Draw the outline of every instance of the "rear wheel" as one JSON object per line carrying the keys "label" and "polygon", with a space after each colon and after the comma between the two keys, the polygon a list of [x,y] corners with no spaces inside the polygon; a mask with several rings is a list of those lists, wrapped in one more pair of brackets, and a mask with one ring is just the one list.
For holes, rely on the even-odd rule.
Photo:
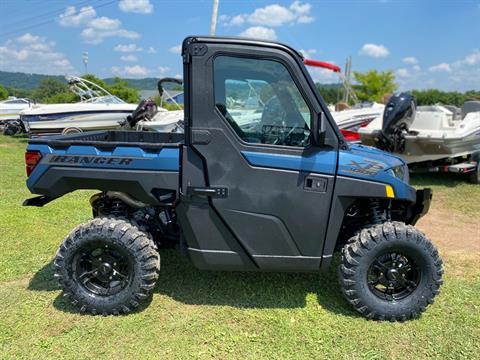
{"label": "rear wheel", "polygon": [[439,288],[442,283],[442,261],[436,249],[424,235],[412,226],[397,222],[389,222],[364,229],[351,239],[342,250],[342,262],[339,269],[339,280],[344,294],[347,299],[361,314],[370,319],[380,320],[403,321],[417,316],[425,310],[439,292]]}
{"label": "rear wheel", "polygon": [[54,262],[55,270],[55,275],[65,295],[70,298],[72,303],[80,308],[81,312],[89,312],[95,314],[114,314],[127,313],[136,308],[143,302],[147,301],[154,287],[159,274],[160,258],[153,241],[149,236],[127,221],[110,218],[97,218],[79,226],[70,233],[64,241],[58,251]]}

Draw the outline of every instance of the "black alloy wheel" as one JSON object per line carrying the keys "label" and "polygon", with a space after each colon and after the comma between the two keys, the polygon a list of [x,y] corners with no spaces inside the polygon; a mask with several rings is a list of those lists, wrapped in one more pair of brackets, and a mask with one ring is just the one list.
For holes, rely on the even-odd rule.
{"label": "black alloy wheel", "polygon": [[131,257],[120,247],[114,244],[113,245],[102,241],[96,241],[85,245],[79,249],[77,254],[73,260],[74,264],[73,269],[76,280],[87,290],[95,295],[108,296],[116,294],[125,288],[131,280],[133,276],[133,266]]}
{"label": "black alloy wheel", "polygon": [[370,290],[378,297],[384,300],[391,301],[397,301],[405,298],[415,291],[419,284],[420,280],[420,273],[415,262],[406,256],[396,252],[389,252],[381,255],[376,258],[370,267],[367,276],[368,285]]}

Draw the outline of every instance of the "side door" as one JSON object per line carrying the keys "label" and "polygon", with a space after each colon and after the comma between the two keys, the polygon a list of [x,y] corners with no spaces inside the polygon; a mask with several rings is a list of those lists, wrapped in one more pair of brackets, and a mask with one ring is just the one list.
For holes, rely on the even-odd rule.
{"label": "side door", "polygon": [[178,212],[191,257],[199,267],[235,269],[250,268],[269,270],[315,270],[319,268],[329,215],[337,162],[338,147],[336,136],[327,121],[326,128],[326,145],[318,147],[313,144],[311,128],[324,109],[315,96],[298,56],[287,49],[262,47],[253,44],[208,42],[192,44],[198,50],[187,59],[185,66],[186,90],[186,145],[183,152],[182,204]]}

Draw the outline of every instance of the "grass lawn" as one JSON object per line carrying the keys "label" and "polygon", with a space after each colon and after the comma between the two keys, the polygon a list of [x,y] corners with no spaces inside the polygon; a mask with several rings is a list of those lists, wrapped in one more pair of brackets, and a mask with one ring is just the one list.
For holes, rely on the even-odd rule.
{"label": "grass lawn", "polygon": [[[480,252],[442,247],[442,238],[432,239],[439,247],[445,262],[445,283],[435,303],[418,319],[404,323],[385,323],[368,321],[358,315],[342,297],[337,286],[335,269],[322,274],[233,273],[204,272],[197,270],[173,250],[161,250],[162,270],[151,304],[142,311],[127,316],[113,317],[97,317],[80,314],[63,299],[53,278],[51,261],[62,239],[71,229],[91,216],[88,199],[92,192],[77,192],[66,196],[42,208],[21,207],[22,201],[30,195],[25,186],[24,155],[26,139],[1,137],[0,142],[0,301],[0,359],[88,358],[229,359],[354,359],[415,358],[468,359],[480,358]],[[480,187],[466,183],[456,177],[429,177],[414,177],[412,183],[420,186],[433,185],[435,197],[434,210],[455,214],[476,224],[477,230],[460,221],[457,232],[459,241],[465,233],[480,232],[478,221],[480,213]]]}

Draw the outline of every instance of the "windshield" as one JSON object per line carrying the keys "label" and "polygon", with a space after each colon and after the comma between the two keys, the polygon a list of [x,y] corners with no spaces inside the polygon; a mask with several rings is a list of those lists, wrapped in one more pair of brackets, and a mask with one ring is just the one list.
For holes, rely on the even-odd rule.
{"label": "windshield", "polygon": [[29,101],[25,99],[9,99],[11,100],[7,100],[1,101],[1,103],[6,104],[27,104]]}
{"label": "windshield", "polygon": [[108,95],[110,96],[104,96],[92,98],[85,101],[87,103],[95,103],[114,104],[124,104],[125,102],[119,98],[113,95]]}

